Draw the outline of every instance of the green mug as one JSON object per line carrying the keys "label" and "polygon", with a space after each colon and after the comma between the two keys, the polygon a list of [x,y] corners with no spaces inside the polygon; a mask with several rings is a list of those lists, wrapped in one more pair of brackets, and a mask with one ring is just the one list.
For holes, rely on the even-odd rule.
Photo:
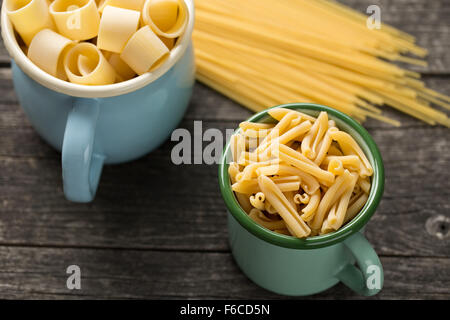
{"label": "green mug", "polygon": [[[328,234],[301,239],[276,233],[264,228],[253,221],[240,206],[232,190],[228,170],[231,157],[229,143],[226,145],[219,168],[219,182],[222,195],[228,209],[228,221],[229,241],[234,259],[243,272],[254,282],[265,289],[280,294],[294,296],[312,295],[326,290],[341,281],[358,294],[368,296],[376,295],[383,286],[383,269],[377,254],[362,233],[364,227],[374,213],[381,199],[384,188],[384,169],[381,155],[375,143],[367,131],[357,122],[348,116],[332,108],[314,104],[297,103],[278,106],[303,112],[315,117],[322,111],[326,111],[340,129],[350,134],[362,148],[374,169],[371,188],[367,202],[356,217],[337,231]],[[266,122],[270,117],[267,109],[251,117],[248,122]]]}

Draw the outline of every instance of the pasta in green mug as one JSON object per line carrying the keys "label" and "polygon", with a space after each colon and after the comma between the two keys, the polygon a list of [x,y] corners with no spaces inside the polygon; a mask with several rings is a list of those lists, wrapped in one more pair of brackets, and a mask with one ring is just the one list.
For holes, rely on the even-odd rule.
{"label": "pasta in green mug", "polygon": [[[374,213],[381,199],[384,187],[384,170],[381,155],[375,143],[366,130],[353,119],[340,112],[328,107],[312,104],[289,104],[278,107],[296,110],[315,117],[322,111],[326,111],[339,129],[351,135],[365,154],[373,169],[370,189],[365,205],[355,217],[336,231],[320,235],[316,235],[301,239],[272,231],[256,223],[241,207],[232,189],[228,170],[230,161],[230,143],[226,146],[219,169],[219,182],[222,194],[228,209],[228,218],[229,240],[233,256],[239,266],[246,275],[259,286],[279,294],[298,296],[309,295],[323,291],[341,282],[359,294],[367,296],[374,295],[380,291],[383,285],[383,268],[376,253],[362,233],[364,227]],[[271,120],[267,109],[249,119],[248,122],[267,122]],[[253,201],[257,205],[258,199],[254,197]]]}

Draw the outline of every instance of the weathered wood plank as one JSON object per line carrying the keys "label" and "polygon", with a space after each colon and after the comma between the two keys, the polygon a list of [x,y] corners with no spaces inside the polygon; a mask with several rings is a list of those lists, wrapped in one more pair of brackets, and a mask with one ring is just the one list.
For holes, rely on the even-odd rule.
{"label": "weathered wood plank", "polygon": [[[0,247],[0,298],[49,298],[146,299],[164,298],[173,299],[181,298],[194,299],[239,299],[244,298],[260,299],[281,298],[256,286],[241,273],[229,253],[158,252],[153,251],[102,250]],[[405,298],[412,299],[433,298],[450,299],[450,259],[445,258],[441,259],[415,258],[402,259],[393,257],[386,257],[381,259],[385,272],[385,287],[374,299]],[[337,297],[341,299],[361,299],[343,285],[339,284],[327,291],[309,298],[333,299]],[[81,290],[70,291],[66,287],[66,268],[74,263],[81,268]]]}
{"label": "weathered wood plank", "polygon": [[6,64],[10,63],[10,58],[8,53],[4,45],[3,41],[4,40],[0,41],[0,64]]}
{"label": "weathered wood plank", "polygon": [[[450,50],[450,8],[448,1],[444,0],[422,1],[424,0],[398,0],[394,1],[386,0],[341,0],[341,2],[361,12],[365,12],[368,6],[375,4],[379,5],[381,9],[381,17],[383,22],[390,24],[414,35],[417,39],[417,43],[429,50],[429,56],[426,58],[429,64],[428,68],[410,67],[417,71],[433,74],[450,73],[450,56],[447,54]],[[5,63],[9,62],[9,58],[2,41],[0,43],[0,63]]]}
{"label": "weathered wood plank", "polygon": [[[80,205],[67,202],[62,195],[59,154],[41,142],[31,130],[3,134],[0,126],[0,135],[5,139],[0,152],[0,223],[0,243],[55,245],[171,249],[214,250],[227,250],[225,208],[219,192],[217,181],[217,166],[197,165],[176,166],[171,163],[170,155],[174,142],[168,142],[150,155],[133,163],[105,168],[97,197],[94,203],[87,205]],[[449,256],[450,237],[439,239],[425,228],[427,220],[442,216],[448,216],[450,209],[449,195],[450,183],[448,168],[450,164],[450,131],[444,128],[412,127],[401,130],[396,128],[379,130],[371,132],[381,148],[386,167],[386,187],[385,196],[377,213],[367,229],[368,236],[380,254],[424,256]],[[226,129],[231,123],[203,122],[204,129],[211,128]],[[192,132],[192,121],[184,121],[181,125]]]}

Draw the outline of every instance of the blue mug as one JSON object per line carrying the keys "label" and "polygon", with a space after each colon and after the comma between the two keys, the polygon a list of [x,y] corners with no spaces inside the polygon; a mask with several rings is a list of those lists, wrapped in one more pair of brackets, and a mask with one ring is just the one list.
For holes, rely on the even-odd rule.
{"label": "blue mug", "polygon": [[2,35],[6,47],[12,58],[12,70],[14,86],[19,102],[36,131],[52,146],[62,152],[62,168],[64,192],[67,199],[76,202],[89,202],[93,200],[97,189],[103,165],[122,163],[141,157],[155,149],[166,140],[182,119],[187,108],[192,92],[195,79],[195,64],[191,36],[194,23],[194,6],[192,0],[186,0],[189,13],[189,21],[184,35],[180,38],[164,64],[154,71],[124,82],[103,86],[87,86],[70,83],[56,78],[46,73],[33,64],[26,56],[17,43],[12,26],[3,7],[1,19]]}

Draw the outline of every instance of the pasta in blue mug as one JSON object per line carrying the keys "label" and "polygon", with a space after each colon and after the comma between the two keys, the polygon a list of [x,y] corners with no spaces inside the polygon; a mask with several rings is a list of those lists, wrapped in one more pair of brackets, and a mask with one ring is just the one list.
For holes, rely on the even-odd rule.
{"label": "pasta in blue mug", "polygon": [[3,3],[1,27],[4,43],[12,58],[12,69],[14,86],[19,102],[33,126],[46,142],[62,152],[62,168],[64,192],[67,199],[77,202],[91,202],[94,198],[104,164],[114,164],[126,162],[143,156],[156,148],[165,141],[181,120],[187,108],[192,92],[195,79],[195,65],[191,38],[194,22],[194,6],[192,0],[185,0],[188,8],[188,23],[185,31],[165,62],[154,71],[124,82],[108,85],[90,86],[75,84],[58,79],[43,71],[30,61],[20,47],[15,37],[13,27],[9,20]]}

